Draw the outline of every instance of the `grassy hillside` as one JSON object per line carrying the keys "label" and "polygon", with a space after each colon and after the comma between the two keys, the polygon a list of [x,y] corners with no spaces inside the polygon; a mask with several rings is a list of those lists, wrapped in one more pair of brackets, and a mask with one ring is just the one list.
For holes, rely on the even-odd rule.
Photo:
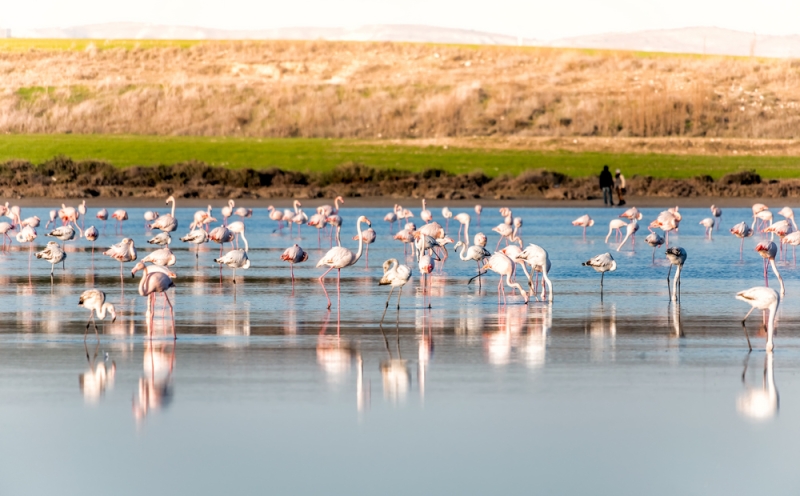
{"label": "grassy hillside", "polygon": [[526,47],[302,41],[0,40],[0,133],[53,133],[373,139],[490,136],[533,137],[537,136],[676,137],[794,138],[800,128],[800,61]]}
{"label": "grassy hillside", "polygon": [[737,156],[550,151],[534,151],[469,147],[417,146],[345,140],[296,138],[288,139],[129,136],[89,135],[0,135],[0,161],[19,159],[42,162],[57,155],[65,155],[77,160],[97,159],[119,166],[169,164],[192,160],[233,168],[247,167],[258,168],[278,167],[287,170],[310,172],[327,171],[343,163],[356,162],[375,167],[419,171],[430,168],[442,169],[454,173],[463,173],[479,170],[490,176],[505,174],[516,175],[524,170],[541,168],[577,177],[596,175],[603,164],[621,168],[629,177],[636,174],[668,178],[687,178],[699,175],[710,175],[716,179],[729,172],[754,169],[765,178],[800,178],[800,158],[783,156]]}

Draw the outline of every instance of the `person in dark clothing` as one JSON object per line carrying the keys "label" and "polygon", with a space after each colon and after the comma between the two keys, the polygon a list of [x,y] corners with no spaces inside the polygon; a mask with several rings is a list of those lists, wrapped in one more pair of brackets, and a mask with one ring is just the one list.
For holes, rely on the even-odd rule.
{"label": "person in dark clothing", "polygon": [[608,165],[604,165],[603,171],[600,173],[599,180],[599,184],[601,189],[603,193],[604,204],[608,206],[613,206],[612,188],[614,185],[614,179],[609,169]]}

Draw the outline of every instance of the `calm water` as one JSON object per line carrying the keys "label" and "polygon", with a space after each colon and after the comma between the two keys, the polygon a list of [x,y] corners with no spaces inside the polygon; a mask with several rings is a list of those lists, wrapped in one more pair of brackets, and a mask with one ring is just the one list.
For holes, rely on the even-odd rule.
{"label": "calm water", "polygon": [[[366,214],[380,237],[370,248],[370,262],[342,271],[341,300],[337,305],[335,277],[328,280],[333,306],[329,313],[314,265],[330,242],[318,249],[316,229],[303,226],[301,236],[278,233],[262,208],[247,223],[252,268],[237,272],[238,285],[212,263],[219,246],[203,245],[199,260],[173,235],[178,264],[174,301],[179,339],[144,340],[144,301],[126,263],[123,287],[118,264],[100,253],[119,238],[110,221],[94,255],[85,239],[69,242],[66,269],[49,278],[50,264],[33,258],[29,274],[27,249],[16,244],[0,256],[0,444],[0,494],[173,493],[388,494],[742,494],[759,490],[793,495],[800,479],[793,467],[794,448],[800,439],[800,325],[798,273],[791,261],[779,263],[788,291],[780,310],[776,353],[766,356],[757,315],[748,324],[756,350],[749,355],[739,321],[750,307],[732,298],[736,291],[763,284],[762,262],[749,238],[740,261],[738,240],[726,231],[735,223],[752,217],[748,209],[725,209],[722,228],[708,241],[698,223],[709,211],[686,209],[680,233],[669,240],[687,250],[680,307],[669,305],[662,248],[653,262],[641,228],[634,252],[602,242],[616,210],[514,209],[525,221],[522,237],[550,250],[555,302],[525,305],[508,291],[508,306],[497,298],[497,276],[490,274],[481,287],[466,284],[476,265],[451,257],[433,280],[432,309],[423,308],[418,276],[405,288],[400,313],[391,305],[383,327],[378,325],[388,289],[377,285],[383,259],[403,256],[402,244],[391,239],[382,209],[344,209],[343,244],[354,249],[355,217]],[[101,341],[82,339],[88,311],[77,306],[79,293],[90,286],[104,290],[120,314],[115,324],[104,323]],[[579,263],[610,250],[620,266],[605,278],[605,299],[599,300],[599,275]],[[141,209],[130,209],[124,232],[136,241],[140,258],[148,252]],[[309,262],[296,266],[294,291],[281,251],[296,242],[311,252]],[[588,211],[597,222],[584,239],[570,221]],[[495,209],[486,209],[481,221],[485,234],[501,220]],[[182,236],[195,209],[178,209]],[[159,302],[155,328],[159,338],[167,329]],[[48,217],[47,210],[24,209],[23,216]],[[643,209],[645,226],[660,209]],[[39,227],[39,246],[47,241]]]}

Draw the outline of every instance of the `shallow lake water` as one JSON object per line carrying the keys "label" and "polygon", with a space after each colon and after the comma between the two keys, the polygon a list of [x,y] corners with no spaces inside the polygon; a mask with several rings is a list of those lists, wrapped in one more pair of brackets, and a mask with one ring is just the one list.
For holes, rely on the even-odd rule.
{"label": "shallow lake water", "polygon": [[[553,304],[532,300],[528,306],[507,287],[504,306],[494,273],[467,285],[477,266],[452,255],[432,279],[431,309],[424,305],[417,264],[407,255],[415,275],[404,290],[399,312],[391,304],[382,327],[379,323],[389,289],[377,285],[385,258],[403,258],[403,248],[382,219],[389,208],[343,208],[342,244],[354,250],[355,218],[366,214],[379,236],[366,259],[342,272],[341,295],[337,300],[335,270],[327,280],[333,306],[328,312],[315,265],[331,243],[313,228],[279,232],[262,208],[246,221],[252,268],[238,271],[235,286],[229,269],[215,266],[218,244],[202,245],[198,257],[174,235],[171,247],[178,257],[176,287],[168,293],[175,307],[177,343],[168,336],[169,317],[157,300],[154,340],[145,338],[144,301],[126,263],[122,282],[118,263],[102,255],[102,250],[124,237],[95,219],[91,206],[86,222],[102,229],[94,256],[86,239],[67,242],[68,259],[50,280],[50,264],[34,258],[15,241],[0,257],[0,440],[0,494],[173,493],[388,494],[741,494],[758,491],[792,495],[800,482],[792,452],[800,437],[800,282],[791,257],[778,263],[787,287],[779,312],[775,353],[765,354],[759,314],[747,321],[755,351],[749,354],[740,321],[750,306],[734,299],[736,291],[764,284],[762,258],[753,250],[758,238],[747,239],[740,258],[739,241],[727,232],[735,222],[752,220],[750,209],[725,209],[721,227],[709,241],[698,221],[710,215],[707,209],[682,209],[683,221],[669,243],[687,249],[680,305],[669,303],[663,247],[654,252],[643,242],[647,225],[661,209],[646,209],[634,249],[604,242],[608,224],[620,209],[514,209],[524,220],[522,239],[546,247],[552,260]],[[83,337],[88,311],[77,305],[80,292],[91,287],[103,290],[118,312],[117,322],[100,324],[101,338]],[[141,259],[150,251],[141,209],[131,208],[123,229],[135,242]],[[618,271],[607,274],[602,301],[598,274],[579,263],[609,250],[618,262]],[[310,252],[309,261],[296,266],[294,287],[280,253],[295,242]],[[485,209],[479,229],[474,219],[469,233],[486,232],[492,249],[499,239],[490,229],[502,221],[496,209]],[[597,220],[586,236],[569,222],[585,212]],[[195,209],[178,209],[179,235],[186,234]],[[22,215],[48,218],[48,209],[25,208]],[[41,226],[37,246],[48,241]],[[448,228],[454,238],[459,223],[451,222]]]}

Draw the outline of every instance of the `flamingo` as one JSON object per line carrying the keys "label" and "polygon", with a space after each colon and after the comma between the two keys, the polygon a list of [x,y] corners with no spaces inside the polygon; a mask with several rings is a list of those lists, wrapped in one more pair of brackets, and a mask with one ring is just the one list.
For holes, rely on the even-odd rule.
{"label": "flamingo", "polygon": [[785,289],[783,280],[777,268],[775,261],[775,256],[777,255],[778,249],[774,242],[762,242],[757,245],[755,249],[764,260],[764,272],[765,286],[767,286],[768,288],[767,265],[770,264],[780,284],[781,289],[780,294],[785,295]]}
{"label": "flamingo", "polygon": [[474,208],[477,218],[477,226],[480,227],[480,216],[482,212],[482,205],[478,204],[476,204]]}
{"label": "flamingo", "polygon": [[58,211],[54,209],[49,211],[49,221],[45,224],[45,229],[47,229],[51,223],[55,226],[56,224],[56,219],[58,215]]}
{"label": "flamingo", "polygon": [[301,212],[300,206],[303,206],[299,200],[293,200],[293,210],[285,209],[283,215],[283,220],[289,224],[290,228],[290,235],[292,234],[292,230],[295,216]]}
{"label": "flamingo", "polygon": [[753,216],[754,217],[753,224],[751,228],[756,231],[755,224],[757,220],[757,215],[768,210],[768,208],[765,204],[759,203],[757,203],[752,206],[752,210]]}
{"label": "flamingo", "polygon": [[742,255],[743,249],[744,238],[753,236],[754,231],[746,222],[742,222],[737,224],[730,229],[731,234],[741,239],[740,248],[740,260]]}
{"label": "flamingo", "polygon": [[621,218],[626,218],[630,220],[635,220],[637,221],[643,218],[642,214],[635,206],[628,209],[619,216]]}
{"label": "flamingo", "polygon": [[700,225],[704,226],[705,230],[705,235],[710,239],[712,239],[712,234],[714,229],[715,223],[715,219],[711,217],[709,218],[705,218],[699,222],[699,226]]}
{"label": "flamingo", "polygon": [[36,253],[36,258],[43,259],[51,263],[51,278],[52,280],[54,266],[59,263],[63,263],[67,256],[66,252],[54,241],[49,241],[44,250]]}
{"label": "flamingo", "polygon": [[660,213],[657,218],[649,226],[650,229],[659,228],[665,233],[666,245],[669,246],[669,232],[673,230],[677,230],[679,225],[680,220],[674,211],[668,210]]}
{"label": "flamingo", "polygon": [[99,342],[99,335],[97,326],[94,319],[95,313],[101,321],[105,319],[107,311],[110,314],[112,324],[116,319],[116,314],[114,305],[106,301],[106,296],[104,292],[95,289],[91,289],[83,292],[80,296],[79,301],[79,305],[90,310],[90,318],[86,326],[84,336],[84,342],[86,339],[88,331],[90,325],[94,324],[94,330]]}
{"label": "flamingo", "polygon": [[[105,233],[105,230],[106,222],[108,218],[108,210],[104,208],[97,212],[96,217],[98,220],[102,220],[103,222],[103,229]],[[51,219],[55,226],[55,223],[53,217],[53,212],[55,211],[51,211]]]}
{"label": "flamingo", "polygon": [[393,225],[398,219],[397,210],[398,212],[398,205],[395,204],[394,209],[393,211],[388,213],[385,215],[383,220],[390,223],[390,233],[393,233]]}
{"label": "flamingo", "polygon": [[[143,274],[138,289],[140,296],[148,298],[146,315],[149,315],[149,330],[153,330],[153,324],[155,295],[159,293],[163,295],[170,310],[172,326],[173,340],[177,339],[175,327],[174,310],[167,294],[167,290],[175,285],[171,277],[162,271],[153,270],[152,266],[148,266],[141,263],[136,266],[142,266]],[[151,339],[153,334],[150,334]]]}
{"label": "flamingo", "polygon": [[30,267],[31,255],[33,252],[33,242],[37,237],[37,233],[34,227],[27,226],[16,234],[16,240],[20,243],[29,243],[29,274],[30,272]]}
{"label": "flamingo", "polygon": [[649,235],[645,238],[645,242],[653,248],[653,257],[652,259],[654,263],[654,258],[655,250],[659,247],[663,245],[665,241],[664,238],[657,233],[651,231]]}
{"label": "flamingo", "polygon": [[294,244],[294,245],[288,248],[283,252],[281,256],[281,260],[288,262],[290,265],[290,271],[292,283],[294,286],[294,281],[293,268],[294,264],[304,262],[308,260],[308,253],[303,250],[298,244]]}
{"label": "flamingo", "polygon": [[230,223],[226,228],[235,235],[236,239],[236,246],[238,250],[238,239],[240,235],[245,245],[245,252],[249,251],[248,243],[245,234],[246,228],[244,223],[240,221]]}
{"label": "flamingo", "polygon": [[196,260],[199,260],[199,251],[200,245],[208,241],[208,234],[206,230],[196,228],[186,235],[179,239],[183,242],[188,242],[196,245],[196,249],[195,252],[196,256]]}
{"label": "flamingo", "polygon": [[777,213],[785,218],[785,219],[790,220],[795,231],[797,231],[798,227],[795,221],[793,210],[788,206],[783,208]]}
{"label": "flamingo", "polygon": [[453,215],[452,211],[446,206],[442,208],[442,217],[446,220],[446,224],[445,228],[446,232],[449,228],[449,221],[453,216]]}
{"label": "flamingo", "polygon": [[14,229],[14,225],[10,223],[6,222],[0,222],[0,232],[3,236],[3,249],[6,250],[6,239],[8,239],[10,244],[11,240],[12,239],[8,236],[8,232]]}
{"label": "flamingo", "polygon": [[461,240],[461,235],[462,229],[465,229],[464,243],[467,244],[469,243],[469,234],[468,236],[470,221],[471,219],[468,213],[460,213],[454,216],[454,217],[460,224],[458,236],[458,240]]}
{"label": "flamingo", "polygon": [[496,249],[497,250],[501,242],[505,239],[508,246],[509,242],[519,242],[520,246],[522,246],[522,240],[517,237],[517,227],[512,227],[508,224],[502,223],[492,229],[492,231],[497,232],[500,236]]}
{"label": "flamingo", "polygon": [[357,231],[359,244],[357,253],[353,254],[349,249],[339,246],[331,248],[320,260],[315,267],[321,267],[324,265],[330,267],[320,276],[319,281],[322,286],[326,296],[327,302],[327,308],[330,308],[331,302],[324,284],[324,278],[332,269],[337,269],[337,301],[340,296],[340,287],[341,269],[354,265],[361,258],[363,247],[363,242],[361,224],[364,223],[371,228],[371,222],[363,215],[357,219]]}
{"label": "flamingo", "polygon": [[420,218],[426,223],[427,223],[431,222],[433,217],[431,211],[427,209],[426,205],[426,201],[423,197],[422,202],[422,209],[420,213]]}
{"label": "flamingo", "polygon": [[399,288],[397,303],[397,309],[400,310],[400,300],[403,286],[411,279],[412,271],[410,267],[401,264],[395,259],[390,259],[385,261],[383,265],[384,275],[379,281],[379,285],[390,285],[390,292],[387,298],[381,321],[382,322],[385,316],[394,289]]}
{"label": "flamingo", "polygon": [[796,267],[796,253],[795,251],[797,246],[800,245],[800,231],[795,231],[783,237],[781,241],[782,244],[790,244],[793,248],[793,259]]}
{"label": "flamingo", "polygon": [[40,223],[40,218],[37,216],[33,216],[27,218],[23,220],[18,225],[22,227],[29,226],[36,228],[34,227],[39,227]]}
{"label": "flamingo", "polygon": [[422,277],[423,307],[425,303],[425,295],[427,292],[428,300],[428,308],[431,308],[430,296],[430,291],[432,283],[432,274],[435,268],[435,261],[433,257],[426,254],[424,254],[419,257],[418,264]]}
{"label": "flamingo", "polygon": [[339,203],[345,203],[341,196],[337,196],[334,200],[334,206],[328,205],[322,205],[317,208],[317,212],[327,217],[334,214],[338,214],[339,210]]}
{"label": "flamingo", "polygon": [[253,210],[249,208],[239,207],[234,211],[234,215],[236,215],[242,218],[243,219],[252,217],[253,211]]}
{"label": "flamingo", "polygon": [[98,229],[93,226],[91,226],[84,231],[84,236],[87,240],[92,242],[92,255],[94,254],[95,246],[95,242],[99,235]]}
{"label": "flamingo", "polygon": [[165,247],[155,250],[141,260],[141,263],[146,263],[148,262],[154,265],[159,266],[166,267],[175,265],[176,261],[176,258],[173,252],[166,246]]}
{"label": "flamingo", "polygon": [[166,200],[165,204],[169,205],[171,202],[171,213],[161,215],[151,223],[151,229],[161,230],[163,232],[173,232],[177,230],[178,226],[178,222],[175,216],[175,200],[173,196],[169,196]]}
{"label": "flamingo", "polygon": [[311,216],[308,221],[308,225],[314,227],[318,230],[318,246],[321,246],[320,234],[321,230],[325,228],[327,224],[327,215],[320,213],[316,213]]}
{"label": "flamingo", "polygon": [[[478,268],[478,272],[480,275],[481,267],[481,262],[485,259],[490,257],[491,253],[481,246],[475,245],[467,247],[467,245],[461,241],[458,241],[454,247],[454,251],[459,254],[459,257],[462,261],[467,261],[471,260],[476,261]],[[459,248],[462,248],[461,252],[459,253]]]}
{"label": "flamingo", "polygon": [[54,237],[62,241],[62,248],[64,248],[65,242],[74,239],[75,236],[75,232],[71,225],[67,225],[61,226],[46,234],[46,236],[50,237]]}
{"label": "flamingo", "polygon": [[[545,297],[545,284],[547,287],[548,301],[553,302],[553,294],[552,283],[548,275],[551,265],[548,252],[540,246],[533,244],[529,244],[521,253],[516,256],[516,261],[530,264],[532,268],[532,272],[542,272],[543,281],[541,297],[543,301]],[[535,293],[533,283],[529,280],[532,297]]]}
{"label": "flamingo", "polygon": [[[282,230],[283,226],[283,213],[275,208],[274,206],[270,205],[268,206],[269,218],[278,223],[278,230]],[[225,218],[225,224],[227,224],[227,219]]]}
{"label": "flamingo", "polygon": [[485,247],[488,241],[488,239],[484,233],[480,232],[474,236],[474,245]]}
{"label": "flamingo", "polygon": [[394,235],[393,239],[401,241],[404,245],[404,255],[406,252],[407,246],[409,243],[412,247],[412,254],[414,255],[416,254],[416,250],[414,242],[414,230],[404,229]]}
{"label": "flamingo", "polygon": [[[438,245],[435,239],[432,237],[424,234],[419,231],[414,231],[413,235],[415,242],[418,261],[422,255],[424,255],[429,249],[432,255],[433,253],[433,248]],[[438,260],[438,254],[437,257]]]}
{"label": "flamingo", "polygon": [[[502,253],[496,251],[483,266],[483,271],[491,270],[500,275],[498,287],[498,292],[502,293],[504,305],[506,302],[506,298],[504,289],[502,285],[502,279],[505,274],[506,277],[506,286],[518,289],[523,297],[525,305],[529,301],[527,293],[518,282],[511,282],[511,276],[514,270],[515,264],[509,257]],[[470,281],[479,276],[474,276]]]}
{"label": "flamingo", "polygon": [[222,252],[224,243],[231,243],[231,248],[233,248],[233,244],[234,234],[224,225],[215,228],[208,233],[208,239],[219,244],[220,244],[220,252],[219,256],[222,256]]}
{"label": "flamingo", "polygon": [[601,298],[603,293],[603,288],[604,274],[607,272],[611,272],[616,270],[617,264],[609,252],[595,256],[586,262],[582,263],[583,266],[589,266],[601,274],[601,281],[600,285],[601,291]]}
{"label": "flamingo", "polygon": [[233,215],[233,210],[235,206],[235,203],[233,199],[229,199],[228,204],[221,208],[221,214],[223,221],[223,225],[227,225],[228,218]]}
{"label": "flamingo", "polygon": [[83,200],[81,204],[77,207],[78,215],[78,217],[82,218],[82,224],[81,222],[82,227],[85,227],[85,216],[87,212],[86,204],[86,200]]}
{"label": "flamingo", "polygon": [[62,204],[62,208],[58,212],[59,217],[64,225],[68,224],[67,223],[76,221],[78,216],[77,210],[73,207],[68,207],[64,204]]}
{"label": "flamingo", "polygon": [[118,243],[113,245],[107,250],[103,254],[112,258],[120,262],[120,274],[122,282],[124,283],[124,277],[122,271],[124,262],[136,261],[137,255],[133,239],[125,238]]}
{"label": "flamingo", "polygon": [[[331,226],[331,229],[336,228],[336,241],[338,246],[342,246],[341,245],[340,233],[342,224],[342,218],[337,214],[332,214],[326,218],[326,222]],[[333,234],[331,231],[331,248],[332,246],[333,238]]]}
{"label": "flamingo", "polygon": [[680,277],[687,255],[686,250],[680,247],[671,247],[666,250],[666,257],[670,263],[667,277],[668,293],[669,291],[669,280],[671,269],[673,265],[677,266],[676,272],[673,283],[672,289],[670,296],[671,301],[680,302]]}
{"label": "flamingo", "polygon": [[169,232],[162,232],[147,241],[150,244],[165,246],[170,244],[172,239]]}
{"label": "flamingo", "polygon": [[755,287],[736,293],[736,299],[746,302],[751,305],[751,308],[742,320],[742,324],[748,344],[749,349],[752,350],[749,338],[745,324],[746,320],[754,309],[765,310],[769,310],[769,314],[767,322],[767,334],[766,351],[771,352],[774,348],[773,336],[774,337],[775,318],[781,299],[774,289],[767,287]]}
{"label": "flamingo", "polygon": [[230,251],[223,256],[214,260],[213,262],[233,268],[233,283],[236,284],[235,274],[236,268],[245,269],[249,269],[250,265],[250,261],[247,254],[247,249],[244,250],[240,249],[235,249]]}
{"label": "flamingo", "polygon": [[194,213],[193,220],[189,227],[191,231],[192,230],[197,229],[203,226],[205,220],[211,217],[212,207],[211,205],[207,205],[207,211],[199,210]]}
{"label": "flamingo", "polygon": [[[300,233],[300,226],[303,224],[308,222],[309,218],[302,210],[301,210],[296,213],[292,219],[293,223],[298,225],[298,236]],[[241,222],[238,223],[242,224]]]}
{"label": "flamingo", "polygon": [[714,224],[716,227],[718,231],[719,228],[719,224],[721,223],[722,209],[719,208],[714,205],[711,205],[710,210],[714,219]]}
{"label": "flamingo", "polygon": [[621,248],[626,242],[629,237],[632,239],[632,245],[635,246],[635,233],[639,230],[638,220],[634,219],[626,225],[626,234],[622,241],[617,248],[618,253],[621,249]]}
{"label": "flamingo", "polygon": [[[369,268],[369,246],[375,242],[376,238],[376,234],[374,230],[370,227],[363,231],[361,235],[363,241],[366,246],[365,251],[366,267]],[[353,236],[353,240],[357,240],[357,236]]]}
{"label": "flamingo", "polygon": [[583,237],[585,240],[586,232],[586,228],[594,225],[594,220],[587,214],[586,214],[572,221],[572,226],[578,226],[583,228]]}
{"label": "flamingo", "polygon": [[627,226],[626,222],[620,219],[612,219],[609,224],[609,231],[605,239],[605,243],[607,243],[613,231],[616,230],[615,242],[622,237],[620,228]]}
{"label": "flamingo", "polygon": [[114,211],[111,217],[116,219],[117,223],[115,227],[115,233],[118,226],[119,232],[122,233],[122,222],[128,219],[128,215],[126,211],[122,209]]}

